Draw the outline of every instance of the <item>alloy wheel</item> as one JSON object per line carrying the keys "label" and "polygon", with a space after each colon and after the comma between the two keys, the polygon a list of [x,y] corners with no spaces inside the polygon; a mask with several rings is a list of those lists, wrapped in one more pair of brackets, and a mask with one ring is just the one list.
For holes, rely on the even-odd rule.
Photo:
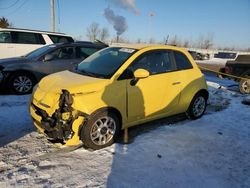
{"label": "alloy wheel", "polygon": [[201,115],[204,111],[206,107],[206,102],[203,96],[200,96],[196,98],[194,102],[193,106],[192,110],[193,108],[193,113],[195,117],[197,117]]}
{"label": "alloy wheel", "polygon": [[29,77],[22,75],[19,76],[15,78],[14,77],[13,83],[13,87],[15,90],[16,91],[19,93],[25,93],[31,90],[32,89],[32,85],[33,85],[32,81]]}
{"label": "alloy wheel", "polygon": [[116,131],[116,124],[114,119],[110,117],[107,116],[99,118],[97,121],[96,120],[92,128],[90,133],[91,141],[97,145],[104,145],[108,143],[112,138],[113,140],[114,135]]}

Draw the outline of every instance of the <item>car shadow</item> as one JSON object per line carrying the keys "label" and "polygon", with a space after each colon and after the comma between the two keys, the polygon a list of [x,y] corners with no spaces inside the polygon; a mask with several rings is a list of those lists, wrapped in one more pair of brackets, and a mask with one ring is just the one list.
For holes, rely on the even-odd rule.
{"label": "car shadow", "polygon": [[31,132],[35,131],[36,130],[32,122],[29,113],[29,109],[28,111],[29,105],[30,95],[24,95],[20,96],[12,95],[1,95],[0,98],[0,147],[2,147],[26,135]]}
{"label": "car shadow", "polygon": [[[186,115],[182,113],[183,114],[179,114],[152,121],[135,126],[129,128],[128,135],[129,141],[128,139],[128,144],[129,144],[133,143],[137,136],[140,136],[151,131],[163,126],[172,126],[172,125],[176,126],[175,124],[189,119],[187,117]],[[117,141],[117,143],[124,144],[124,140],[123,137],[124,131],[121,131],[119,138]]]}

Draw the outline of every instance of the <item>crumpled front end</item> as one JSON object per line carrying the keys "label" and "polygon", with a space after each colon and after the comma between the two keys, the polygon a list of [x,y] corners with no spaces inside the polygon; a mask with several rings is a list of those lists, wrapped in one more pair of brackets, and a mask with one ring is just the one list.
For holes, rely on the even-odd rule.
{"label": "crumpled front end", "polygon": [[88,115],[73,108],[72,105],[74,100],[72,95],[66,90],[60,90],[62,91],[57,93],[53,93],[43,92],[38,87],[32,96],[30,106],[30,113],[32,117],[34,123],[40,132],[45,133],[49,137],[54,139],[63,141],[67,145],[76,145],[80,144],[79,132],[81,127],[86,119],[87,119]]}

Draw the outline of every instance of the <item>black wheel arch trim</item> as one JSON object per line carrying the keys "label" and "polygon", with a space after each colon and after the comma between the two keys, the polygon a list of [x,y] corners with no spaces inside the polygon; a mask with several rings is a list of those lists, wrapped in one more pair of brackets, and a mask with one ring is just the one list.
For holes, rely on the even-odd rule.
{"label": "black wheel arch trim", "polygon": [[18,70],[8,71],[6,71],[7,75],[6,80],[8,80],[13,76],[16,74],[20,74],[23,73],[31,75],[35,82],[34,84],[36,84],[38,82],[38,78],[34,75],[36,74],[34,74],[30,71],[22,69]]}

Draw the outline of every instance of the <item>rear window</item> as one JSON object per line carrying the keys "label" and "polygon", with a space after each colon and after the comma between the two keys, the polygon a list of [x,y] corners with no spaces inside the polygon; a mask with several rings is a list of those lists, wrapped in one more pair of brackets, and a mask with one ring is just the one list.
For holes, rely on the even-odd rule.
{"label": "rear window", "polygon": [[45,44],[45,42],[41,34],[36,33],[22,32],[11,32],[12,34],[12,39],[13,43],[24,44]]}
{"label": "rear window", "polygon": [[192,65],[188,59],[183,53],[175,51],[174,53],[174,57],[176,62],[177,69],[180,70],[190,69],[193,68]]}
{"label": "rear window", "polygon": [[54,43],[61,43],[74,42],[74,41],[71,37],[56,35],[50,35],[52,34],[48,35],[49,37],[53,42]]}
{"label": "rear window", "polygon": [[215,59],[216,58],[227,59],[235,59],[236,55],[238,54],[236,53],[232,53],[222,52],[218,52],[220,53],[214,54]]}
{"label": "rear window", "polygon": [[250,55],[238,55],[236,59],[236,61],[246,61],[250,62]]}
{"label": "rear window", "polygon": [[100,50],[100,49],[92,47],[77,47],[76,50],[76,57],[79,58],[86,58],[94,53],[99,50]]}

